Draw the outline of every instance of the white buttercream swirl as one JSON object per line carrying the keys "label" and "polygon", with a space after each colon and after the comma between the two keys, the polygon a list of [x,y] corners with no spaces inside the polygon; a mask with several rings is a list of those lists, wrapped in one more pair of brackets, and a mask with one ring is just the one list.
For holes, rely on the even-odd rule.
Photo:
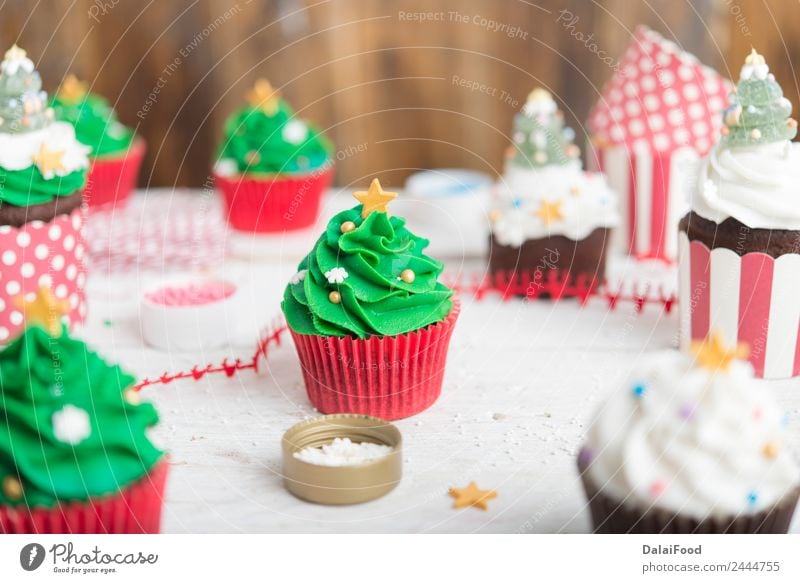
{"label": "white buttercream swirl", "polygon": [[[504,245],[517,247],[527,240],[562,235],[576,241],[586,238],[597,228],[614,226],[618,223],[617,196],[610,188],[602,174],[581,171],[580,161],[576,160],[564,165],[555,165],[538,168],[522,168],[509,164],[503,178],[497,186],[493,204],[495,218],[492,231],[497,241]],[[537,213],[543,202],[559,204],[560,218],[550,221],[548,225]]]}
{"label": "white buttercream swirl", "polygon": [[703,163],[692,206],[695,213],[718,224],[731,217],[751,228],[800,230],[800,144],[784,141],[745,147],[729,148],[715,147]]}
{"label": "white buttercream swirl", "polygon": [[743,361],[734,361],[727,373],[717,373],[695,366],[692,355],[671,351],[648,356],[636,369],[629,387],[615,395],[600,409],[588,433],[584,455],[592,460],[588,470],[590,480],[614,499],[640,507],[657,507],[700,519],[710,516],[725,517],[762,511],[777,502],[800,482],[800,469],[792,453],[783,446],[787,418],[778,409],[767,388],[754,380],[751,364]]}
{"label": "white buttercream swirl", "polygon": [[38,130],[21,133],[0,133],[0,167],[10,171],[14,171],[26,169],[34,164],[34,160],[43,145],[50,151],[63,152],[60,159],[61,165],[57,170],[48,172],[42,176],[48,180],[56,176],[64,176],[80,169],[87,168],[89,164],[88,155],[90,148],[77,140],[73,126],[65,122],[54,122],[49,125]]}

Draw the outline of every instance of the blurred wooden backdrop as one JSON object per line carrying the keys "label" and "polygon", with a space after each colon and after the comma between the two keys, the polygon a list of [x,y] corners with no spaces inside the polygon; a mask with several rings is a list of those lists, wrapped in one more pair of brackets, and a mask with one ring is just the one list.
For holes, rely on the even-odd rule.
{"label": "blurred wooden backdrop", "polygon": [[[6,0],[0,7],[0,40],[5,47],[16,41],[38,62],[47,89],[52,91],[69,70],[79,74],[115,103],[124,122],[137,126],[150,145],[141,184],[200,186],[207,182],[209,166],[224,118],[240,104],[243,93],[258,76],[268,76],[302,114],[323,127],[338,146],[337,184],[365,183],[371,175],[380,175],[384,183],[397,185],[418,168],[456,166],[496,172],[500,167],[512,117],[533,85],[545,85],[567,105],[569,119],[583,144],[583,119],[611,71],[595,52],[618,58],[639,22],[647,24],[730,76],[735,76],[751,45],[763,52],[790,99],[800,104],[794,61],[800,57],[800,6],[797,0],[238,0]],[[460,86],[458,80],[485,86],[485,92]],[[565,10],[575,17],[571,28],[565,28]],[[595,47],[584,40],[593,32]],[[425,14],[423,22],[411,18]]]}

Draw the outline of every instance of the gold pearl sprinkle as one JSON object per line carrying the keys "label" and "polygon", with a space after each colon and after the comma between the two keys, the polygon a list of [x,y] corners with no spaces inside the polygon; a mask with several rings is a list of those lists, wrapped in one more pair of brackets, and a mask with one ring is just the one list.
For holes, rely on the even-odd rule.
{"label": "gold pearl sprinkle", "polygon": [[3,481],[2,486],[2,490],[5,497],[11,500],[17,500],[22,499],[23,493],[22,485],[16,477],[12,476],[6,476]]}
{"label": "gold pearl sprinkle", "polygon": [[261,157],[258,151],[252,150],[247,153],[245,157],[246,161],[249,165],[255,165],[259,163]]}
{"label": "gold pearl sprinkle", "polygon": [[777,443],[773,441],[766,443],[762,451],[764,455],[768,458],[773,459],[777,457],[779,452],[779,447]]}
{"label": "gold pearl sprinkle", "polygon": [[329,293],[329,300],[333,303],[338,305],[341,301],[341,297],[340,293],[336,291],[333,291]]}
{"label": "gold pearl sprinkle", "polygon": [[141,399],[139,391],[133,389],[129,389],[124,391],[123,395],[125,399],[129,404],[133,405],[137,405],[141,404]]}
{"label": "gold pearl sprinkle", "polygon": [[342,223],[340,227],[341,232],[343,233],[347,233],[353,231],[356,227],[355,223],[351,221],[347,221],[343,223]]}
{"label": "gold pearl sprinkle", "polygon": [[410,269],[404,269],[400,275],[400,279],[404,282],[410,284],[414,282],[416,276],[414,271]]}

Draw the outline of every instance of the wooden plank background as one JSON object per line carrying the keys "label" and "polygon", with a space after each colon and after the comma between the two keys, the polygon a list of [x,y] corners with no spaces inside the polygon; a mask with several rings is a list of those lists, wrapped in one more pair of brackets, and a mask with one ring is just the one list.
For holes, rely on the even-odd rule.
{"label": "wooden plank background", "polygon": [[[161,186],[205,184],[224,118],[241,102],[242,95],[258,76],[267,76],[303,114],[323,127],[338,146],[337,184],[362,184],[377,174],[388,184],[399,184],[418,168],[456,166],[498,172],[508,142],[511,118],[534,85],[547,86],[567,107],[569,120],[582,139],[584,118],[611,70],[595,52],[618,58],[639,22],[647,24],[730,76],[736,76],[744,57],[754,45],[767,59],[790,99],[800,104],[800,92],[794,65],[800,41],[800,7],[795,0],[299,0],[34,0],[7,0],[0,5],[0,40],[4,46],[16,41],[37,61],[47,89],[52,91],[67,72],[74,71],[115,103],[124,122],[137,127],[150,144],[141,183]],[[587,46],[571,33],[593,34],[596,46]],[[486,91],[469,91],[458,80],[485,85]],[[411,21],[408,14],[430,13],[435,20]],[[570,29],[565,27],[566,11],[578,18]]]}

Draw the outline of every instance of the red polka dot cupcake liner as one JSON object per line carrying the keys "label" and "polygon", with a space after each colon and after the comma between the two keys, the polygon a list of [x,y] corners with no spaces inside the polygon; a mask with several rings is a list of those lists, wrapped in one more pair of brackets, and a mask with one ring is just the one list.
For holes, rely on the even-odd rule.
{"label": "red polka dot cupcake liner", "polygon": [[15,299],[22,295],[31,297],[42,285],[50,287],[57,298],[68,300],[71,312],[66,316],[70,328],[84,321],[86,314],[86,297],[85,293],[86,271],[84,260],[86,249],[82,231],[85,220],[85,209],[79,208],[68,214],[59,215],[49,222],[32,221],[18,228],[7,225],[0,226],[0,343],[4,343],[18,334],[23,329],[23,313],[16,308]]}
{"label": "red polka dot cupcake liner", "polygon": [[309,399],[316,409],[324,414],[343,413],[365,414],[387,420],[394,420],[413,416],[430,407],[440,397],[450,339],[461,308],[456,300],[447,319],[417,331],[396,336],[372,337],[366,339],[298,334],[291,331],[300,361]]}
{"label": "red polka dot cupcake liner", "polygon": [[169,466],[168,461],[162,461],[152,469],[150,473],[117,494],[81,502],[62,503],[51,508],[27,508],[23,506],[10,506],[0,507],[0,533],[7,534],[154,534],[160,531],[162,509]]}
{"label": "red polka dot cupcake liner", "polygon": [[245,176],[226,177],[218,174],[214,175],[215,182],[222,195],[224,201],[229,225],[235,230],[254,233],[264,233],[279,232],[303,229],[314,224],[318,218],[321,200],[332,179],[333,171],[332,166],[327,166],[318,170],[304,174],[287,176],[281,175]]}
{"label": "red polka dot cupcake liner", "polygon": [[142,138],[137,138],[128,150],[121,154],[94,158],[87,179],[87,184],[84,191],[84,198],[90,208],[104,207],[124,204],[130,196],[136,186],[140,169],[146,149],[145,142]]}

